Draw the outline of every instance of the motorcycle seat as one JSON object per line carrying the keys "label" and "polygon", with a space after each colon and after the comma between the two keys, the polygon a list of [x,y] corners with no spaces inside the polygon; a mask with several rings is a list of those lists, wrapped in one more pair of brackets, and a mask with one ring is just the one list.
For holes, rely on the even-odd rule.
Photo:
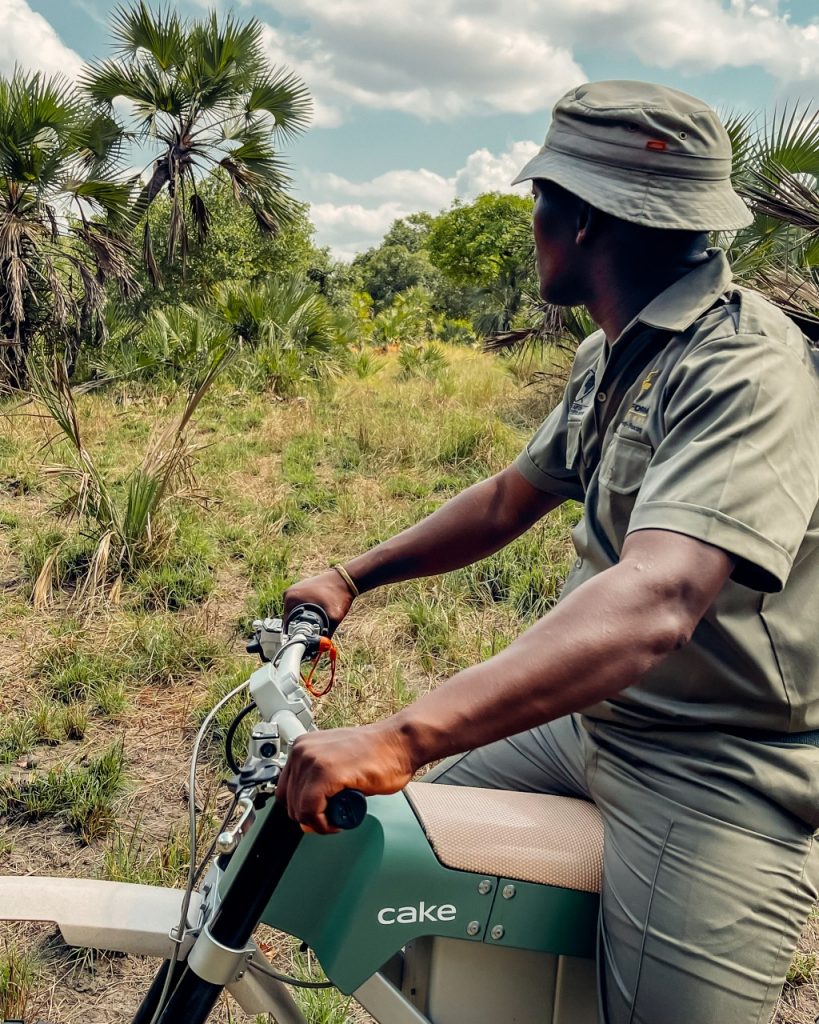
{"label": "motorcycle seat", "polygon": [[603,858],[603,822],[599,809],[590,801],[560,796],[431,784],[416,782],[406,786],[405,793],[439,861],[447,867],[470,872],[588,892],[599,892],[601,887]]}

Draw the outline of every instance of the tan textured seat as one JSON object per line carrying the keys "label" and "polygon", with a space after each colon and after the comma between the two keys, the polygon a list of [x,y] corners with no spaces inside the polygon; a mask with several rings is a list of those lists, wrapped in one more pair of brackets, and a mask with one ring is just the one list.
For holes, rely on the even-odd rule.
{"label": "tan textured seat", "polygon": [[601,816],[594,804],[584,800],[556,796],[420,783],[412,783],[405,791],[439,860],[449,868],[597,893],[601,888],[603,853],[603,825]]}

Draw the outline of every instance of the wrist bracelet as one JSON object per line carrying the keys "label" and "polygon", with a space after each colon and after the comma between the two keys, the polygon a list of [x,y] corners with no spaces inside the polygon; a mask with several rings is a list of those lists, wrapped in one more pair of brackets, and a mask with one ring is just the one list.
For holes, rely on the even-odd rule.
{"label": "wrist bracelet", "polygon": [[341,577],[347,585],[354,598],[360,597],[360,592],[352,578],[343,565],[337,563],[331,566]]}

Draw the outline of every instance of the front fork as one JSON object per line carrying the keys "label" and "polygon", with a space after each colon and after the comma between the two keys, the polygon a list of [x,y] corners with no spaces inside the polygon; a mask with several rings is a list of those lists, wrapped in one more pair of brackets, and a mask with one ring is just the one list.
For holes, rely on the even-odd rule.
{"label": "front fork", "polygon": [[[242,863],[231,879],[211,919],[205,923],[185,963],[172,979],[169,997],[157,1024],[204,1024],[225,985],[241,976],[253,956],[252,934],[272,896],[303,836],[300,826],[289,818],[283,805],[275,803],[269,814],[264,818]],[[164,987],[168,965],[162,966],[132,1024],[149,1024],[156,1009],[159,996]]]}

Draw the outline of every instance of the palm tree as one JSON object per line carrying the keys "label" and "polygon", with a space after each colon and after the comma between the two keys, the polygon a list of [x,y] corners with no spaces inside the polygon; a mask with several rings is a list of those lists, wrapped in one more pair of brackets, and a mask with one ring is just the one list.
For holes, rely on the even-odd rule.
{"label": "palm tree", "polygon": [[271,66],[265,57],[261,24],[256,18],[241,24],[229,13],[220,20],[215,11],[202,18],[182,19],[172,7],[153,11],[141,0],[136,5],[115,10],[112,29],[118,55],[92,64],[81,81],[90,99],[111,106],[116,99],[129,101],[136,121],[132,137],[137,144],[160,151],[152,162],[153,171],[131,211],[135,223],[144,218],[143,257],[154,283],[160,282],[146,212],[156,197],[167,187],[172,207],[167,246],[169,262],[179,253],[183,262],[188,244],[188,218],[200,238],[207,234],[209,215],[206,203],[196,186],[202,172],[220,168],[229,176],[236,201],[249,205],[261,230],[274,231],[291,216],[294,207],[286,191],[290,181],[277,149],[279,143],[305,129],[312,105],[308,91],[298,76]]}
{"label": "palm tree", "polygon": [[783,309],[815,340],[819,340],[819,113],[809,105],[796,105],[767,120],[751,116],[728,118],[728,127],[734,150],[733,184],[755,212],[753,223],[725,242],[736,279],[757,288]]}
{"label": "palm tree", "polygon": [[0,78],[0,378],[4,387],[24,388],[27,377],[26,362],[37,337],[65,346],[72,361],[79,333],[102,308],[106,282],[116,281],[127,296],[138,287],[130,271],[128,241],[121,231],[131,188],[116,175],[123,130],[111,114],[94,108],[77,90],[58,77],[49,78],[17,69],[11,78]]}

